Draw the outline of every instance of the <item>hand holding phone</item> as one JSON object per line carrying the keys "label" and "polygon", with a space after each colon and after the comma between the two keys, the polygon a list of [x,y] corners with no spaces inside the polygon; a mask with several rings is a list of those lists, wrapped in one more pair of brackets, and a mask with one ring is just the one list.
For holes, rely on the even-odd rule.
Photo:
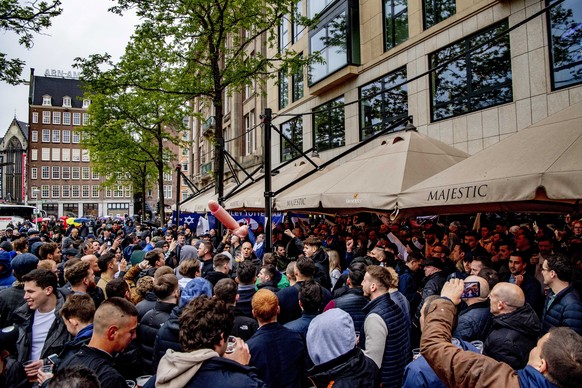
{"label": "hand holding phone", "polygon": [[480,296],[480,283],[478,282],[465,282],[464,285],[464,290],[461,296],[462,299],[474,298]]}

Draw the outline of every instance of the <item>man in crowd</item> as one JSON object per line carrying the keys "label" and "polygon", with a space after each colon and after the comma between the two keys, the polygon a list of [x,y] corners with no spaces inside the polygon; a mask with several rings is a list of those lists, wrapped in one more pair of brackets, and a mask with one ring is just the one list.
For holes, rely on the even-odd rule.
{"label": "man in crowd", "polygon": [[546,334],[552,327],[566,326],[571,328],[582,336],[582,303],[580,297],[571,284],[571,280],[573,269],[572,261],[566,255],[556,254],[548,257],[542,264],[542,272],[544,279],[544,284],[550,288],[544,307],[542,319],[542,334]]}
{"label": "man in crowd", "polygon": [[94,303],[88,294],[72,294],[67,299],[58,313],[64,322],[67,329],[73,339],[65,344],[63,349],[59,356],[59,364],[63,362],[69,362],[72,357],[80,350],[83,345],[89,343],[93,333],[93,321],[96,308]]}
{"label": "man in crowd", "polygon": [[197,252],[199,260],[201,261],[201,277],[205,277],[207,273],[213,270],[213,254],[214,248],[210,242],[206,241],[200,241]]}
{"label": "man in crowd", "polygon": [[515,369],[520,369],[526,366],[529,354],[537,341],[541,327],[539,319],[531,307],[525,303],[525,296],[521,288],[514,284],[503,282],[497,284],[490,293],[490,310],[494,317],[490,333],[484,343],[483,354],[488,355],[498,361],[505,362]]}
{"label": "man in crowd", "polygon": [[525,297],[525,301],[536,311],[541,311],[542,301],[542,296],[540,292],[540,285],[534,275],[534,270],[529,268],[528,268],[525,256],[522,251],[515,251],[511,253],[509,261],[509,269],[510,273],[502,277],[502,280],[517,285],[523,290]]}
{"label": "man in crowd", "polygon": [[299,294],[299,303],[302,313],[301,317],[284,325],[285,327],[301,334],[303,339],[306,337],[307,331],[310,323],[321,311],[321,300],[322,296],[320,290],[320,286],[314,280],[303,282]]}
{"label": "man in crowd", "polygon": [[216,254],[213,259],[213,263],[214,267],[213,271],[209,271],[204,278],[209,281],[214,286],[220,280],[224,278],[228,278],[231,270],[230,263],[230,258],[223,254]]}
{"label": "man in crowd", "polygon": [[324,311],[334,308],[340,308],[349,314],[352,319],[356,332],[361,332],[366,314],[363,312],[363,308],[368,304],[369,300],[364,294],[362,287],[362,283],[366,272],[366,264],[363,262],[357,261],[351,263],[348,269],[348,277],[346,282],[348,287],[347,292],[329,302]]}
{"label": "man in crowd", "polygon": [[98,264],[101,272],[101,276],[97,284],[98,287],[101,288],[105,296],[107,297],[106,290],[106,284],[113,280],[115,275],[118,271],[118,265],[119,263],[115,254],[110,252],[108,252],[100,256],[98,260]]}
{"label": "man in crowd", "polygon": [[276,262],[277,270],[281,272],[285,271],[290,261],[287,257],[286,253],[285,246],[283,243],[279,242],[274,245],[274,254],[276,258]]}
{"label": "man in crowd", "polygon": [[74,366],[84,366],[95,372],[102,387],[115,388],[128,387],[125,379],[114,366],[114,355],[123,352],[130,343],[136,337],[137,325],[137,310],[132,303],[124,299],[116,297],[111,297],[102,303],[95,313],[93,333],[88,345],[82,347],[80,351],[66,362],[61,363],[59,370]]}
{"label": "man in crowd", "polygon": [[527,367],[517,371],[506,364],[480,354],[461,350],[451,343],[451,333],[457,306],[460,302],[464,286],[463,280],[453,279],[443,286],[440,298],[434,301],[426,315],[421,343],[421,352],[431,367],[446,386],[500,386],[512,388],[529,386],[548,387],[556,385],[562,387],[575,387],[582,378],[582,338],[569,328],[556,328],[539,339],[536,346],[530,353]]}
{"label": "man in crowd", "polygon": [[247,346],[241,338],[236,340],[234,351],[226,354],[227,342],[233,323],[232,313],[225,303],[215,298],[209,298],[202,296],[192,300],[184,309],[180,318],[180,330],[179,339],[182,351],[168,350],[161,360],[158,369],[159,373],[148,381],[144,388],[195,387],[266,387],[256,374],[256,369],[247,367],[251,357]]}
{"label": "man in crowd", "polygon": [[256,269],[255,264],[250,261],[244,261],[239,263],[236,272],[236,280],[238,283],[238,296],[237,305],[239,310],[246,316],[253,319],[252,310],[252,299],[255,293]]}
{"label": "man in crowd", "polygon": [[481,277],[472,275],[464,279],[465,283],[470,282],[477,282],[479,285],[479,294],[474,297],[466,297],[462,299],[466,303],[467,307],[459,312],[457,325],[453,334],[454,337],[465,341],[484,340],[488,333],[491,323],[490,307],[488,299],[489,293],[489,286],[486,280]]}
{"label": "man in crowd", "polygon": [[252,301],[253,315],[259,323],[259,329],[248,342],[249,349],[251,356],[250,365],[257,367],[259,376],[268,386],[289,387],[300,387],[306,372],[304,362],[306,355],[305,343],[303,337],[297,332],[283,326],[277,322],[277,316],[279,312],[279,304],[276,296],[271,290],[258,290]]}
{"label": "man in crowd", "polygon": [[473,258],[480,256],[489,256],[489,253],[478,243],[479,237],[477,232],[471,230],[466,233],[464,237],[464,243],[470,246],[470,251],[466,255],[467,258]]}
{"label": "man in crowd", "polygon": [[42,366],[49,355],[60,353],[64,345],[70,338],[65,326],[58,313],[64,303],[64,299],[57,290],[57,276],[49,270],[37,269],[21,277],[24,284],[24,298],[27,304],[18,308],[14,313],[14,324],[19,328],[18,351],[19,362],[34,361],[25,368],[28,377],[36,376],[38,369]]}
{"label": "man in crowd", "polygon": [[314,275],[314,280],[315,280],[326,289],[331,289],[331,280],[329,274],[329,258],[323,247],[320,239],[313,237],[308,237],[303,243],[303,252],[305,256],[312,259],[316,267],[316,272]]}
{"label": "man in crowd", "polygon": [[[219,280],[213,290],[214,294],[214,297],[224,302],[231,310],[234,316],[234,321],[231,333],[231,335],[241,338],[245,341],[248,341],[257,330],[259,325],[255,319],[244,315],[241,310],[237,306],[237,283],[231,278]],[[252,314],[252,308],[251,310],[251,316]]]}
{"label": "man in crowd", "polygon": [[11,264],[13,273],[17,280],[12,286],[0,291],[0,328],[6,327],[12,325],[13,321],[13,314],[16,309],[26,303],[24,297],[24,284],[22,281],[23,276],[36,269],[39,261],[37,257],[28,253],[23,253],[18,255],[13,259]]}
{"label": "man in crowd", "polygon": [[362,285],[364,293],[370,300],[369,304],[363,310],[366,314],[362,333],[360,339],[360,344],[368,357],[372,358],[380,370],[382,385],[388,387],[401,386],[404,368],[411,358],[410,334],[407,330],[406,320],[402,311],[390,298],[389,291],[391,281],[389,272],[386,268],[372,265],[367,267]]}

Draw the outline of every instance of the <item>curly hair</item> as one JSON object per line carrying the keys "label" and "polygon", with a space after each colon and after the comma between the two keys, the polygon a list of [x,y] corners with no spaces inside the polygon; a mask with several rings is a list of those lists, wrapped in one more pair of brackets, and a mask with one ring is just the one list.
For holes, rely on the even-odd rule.
{"label": "curly hair", "polygon": [[230,334],[234,321],[234,317],[231,311],[224,302],[214,298],[209,298],[205,295],[201,295],[188,303],[182,312],[179,323],[180,328],[179,335],[180,344],[184,352],[189,352],[201,349],[213,349],[218,345],[222,339],[226,340]]}
{"label": "curly hair", "polygon": [[146,293],[154,290],[154,278],[151,276],[144,276],[138,280],[136,284],[136,292],[141,298],[145,297]]}

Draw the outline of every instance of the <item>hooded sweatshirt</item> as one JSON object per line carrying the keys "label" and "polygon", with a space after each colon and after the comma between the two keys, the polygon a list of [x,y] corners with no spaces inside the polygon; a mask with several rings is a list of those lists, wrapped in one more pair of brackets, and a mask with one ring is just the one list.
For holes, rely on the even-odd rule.
{"label": "hooded sweatshirt", "polygon": [[12,273],[11,258],[9,253],[2,251],[0,254],[0,289],[10,287],[17,280]]}
{"label": "hooded sweatshirt", "polygon": [[181,387],[186,386],[189,381],[193,378],[205,361],[213,357],[220,357],[214,350],[206,349],[202,349],[187,353],[177,352],[171,349],[169,349],[161,360],[158,369],[158,373],[156,379],[156,387],[162,388],[167,387]]}

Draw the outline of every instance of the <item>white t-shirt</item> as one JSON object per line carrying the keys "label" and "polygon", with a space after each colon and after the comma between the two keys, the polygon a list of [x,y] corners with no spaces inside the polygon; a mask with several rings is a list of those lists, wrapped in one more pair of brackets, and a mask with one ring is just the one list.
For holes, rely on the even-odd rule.
{"label": "white t-shirt", "polygon": [[31,349],[30,360],[39,360],[44,346],[44,344],[50,329],[55,319],[55,309],[47,313],[42,313],[35,309],[34,317],[34,321],[32,329],[32,344]]}

